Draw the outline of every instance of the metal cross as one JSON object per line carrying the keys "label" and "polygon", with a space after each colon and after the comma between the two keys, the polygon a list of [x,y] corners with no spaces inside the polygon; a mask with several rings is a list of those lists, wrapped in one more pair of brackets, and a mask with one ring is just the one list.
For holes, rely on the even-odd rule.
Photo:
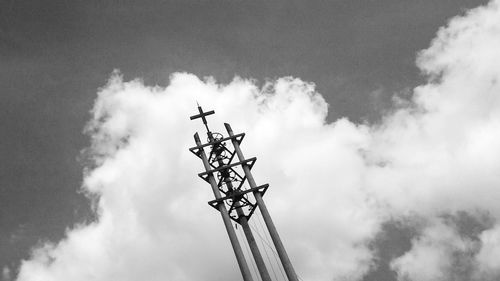
{"label": "metal cross", "polygon": [[203,112],[203,110],[199,104],[198,103],[198,108],[199,114],[191,116],[190,119],[190,120],[199,119],[197,118],[202,118],[202,120],[206,128],[208,133],[210,133],[210,131],[207,124],[206,116],[216,113],[212,110],[207,112]]}

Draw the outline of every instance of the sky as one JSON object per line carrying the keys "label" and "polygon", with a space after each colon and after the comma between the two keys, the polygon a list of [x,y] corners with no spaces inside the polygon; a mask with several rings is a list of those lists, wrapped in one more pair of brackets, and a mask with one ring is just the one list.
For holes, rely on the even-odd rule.
{"label": "sky", "polygon": [[205,204],[212,196],[196,175],[203,167],[185,148],[192,146],[192,134],[203,127],[188,121],[198,99],[207,109],[215,109],[214,127],[230,121],[236,131],[246,131],[245,153],[260,158],[255,167],[258,180],[272,184],[265,197],[299,274],[306,280],[498,280],[499,241],[498,178],[499,127],[498,66],[499,12],[497,0],[485,8],[467,11],[488,1],[251,1],[122,1],[98,1],[2,1],[0,9],[0,66],[2,141],[0,248],[3,280],[201,280],[232,280],[240,278],[218,215]]}

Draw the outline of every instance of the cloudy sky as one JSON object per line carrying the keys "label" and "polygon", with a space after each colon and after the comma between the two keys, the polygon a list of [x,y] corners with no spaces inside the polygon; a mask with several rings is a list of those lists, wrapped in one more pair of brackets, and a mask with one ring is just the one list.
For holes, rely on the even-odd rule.
{"label": "cloudy sky", "polygon": [[186,149],[193,145],[192,134],[203,127],[187,118],[195,112],[196,101],[217,113],[211,119],[214,129],[222,131],[222,122],[231,122],[235,131],[248,133],[242,146],[247,156],[258,156],[254,172],[258,182],[272,185],[265,198],[298,273],[305,280],[498,280],[500,276],[500,94],[500,1],[411,1],[381,0],[345,1],[139,1],[4,1],[0,2],[1,141],[0,214],[0,268],[2,281],[117,280],[238,280],[240,276],[219,215],[205,203],[213,197],[205,183],[195,176],[203,167]]}

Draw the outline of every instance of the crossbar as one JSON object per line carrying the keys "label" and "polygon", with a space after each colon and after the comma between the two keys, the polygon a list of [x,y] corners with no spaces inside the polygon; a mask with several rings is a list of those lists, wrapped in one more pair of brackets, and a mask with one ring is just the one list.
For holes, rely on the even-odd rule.
{"label": "crossbar", "polygon": [[209,170],[205,172],[199,173],[198,176],[203,178],[203,176],[214,173],[219,171],[228,169],[233,167],[236,166],[245,164],[249,162],[255,162],[257,158],[255,157],[254,157],[238,162],[228,165],[225,165],[221,167],[215,169]]}
{"label": "crossbar", "polygon": [[237,143],[241,143],[242,140],[245,135],[245,133],[241,133],[239,134],[221,139],[213,142],[208,143],[193,147],[189,148],[190,151],[196,154],[194,151],[198,149],[198,150],[207,146],[213,145],[230,140],[241,137],[241,139],[237,141],[239,142]]}

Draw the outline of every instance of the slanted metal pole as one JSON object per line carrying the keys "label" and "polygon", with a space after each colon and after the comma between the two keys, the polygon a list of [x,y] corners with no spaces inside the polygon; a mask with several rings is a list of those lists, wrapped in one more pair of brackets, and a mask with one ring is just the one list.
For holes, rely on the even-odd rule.
{"label": "slanted metal pole", "polygon": [[[263,281],[272,281],[268,271],[255,239],[252,232],[247,219],[242,209],[236,206],[236,208],[239,219],[238,219],[240,224],[243,228],[245,235],[258,269],[261,277]],[[239,205],[238,202],[235,203]],[[231,185],[230,183],[227,184]]]}
{"label": "slanted metal pole", "polygon": [[[237,237],[227,210],[223,202],[220,202],[217,207],[221,215],[229,237],[232,246],[244,281],[253,281],[250,271],[239,242]],[[216,199],[220,199],[222,197],[214,177],[213,174],[209,173],[208,178],[215,197]],[[204,149],[200,147],[199,153],[206,171],[208,171],[211,169],[206,155]],[[194,137],[197,146],[201,146],[201,141],[197,132]]]}
{"label": "slanted metal pole", "polygon": [[[260,192],[254,191],[254,195],[258,206],[261,212],[265,223],[267,227],[284,269],[289,281],[298,281],[298,279],[292,264],[281,240],[267,208],[263,200]],[[242,166],[246,177],[251,188],[256,188],[257,186],[252,174],[248,165],[244,164]],[[245,159],[243,154],[240,148],[237,140],[233,138],[231,141],[238,157],[240,161],[244,161]],[[232,129],[228,123],[224,123],[229,136],[234,136]]]}

